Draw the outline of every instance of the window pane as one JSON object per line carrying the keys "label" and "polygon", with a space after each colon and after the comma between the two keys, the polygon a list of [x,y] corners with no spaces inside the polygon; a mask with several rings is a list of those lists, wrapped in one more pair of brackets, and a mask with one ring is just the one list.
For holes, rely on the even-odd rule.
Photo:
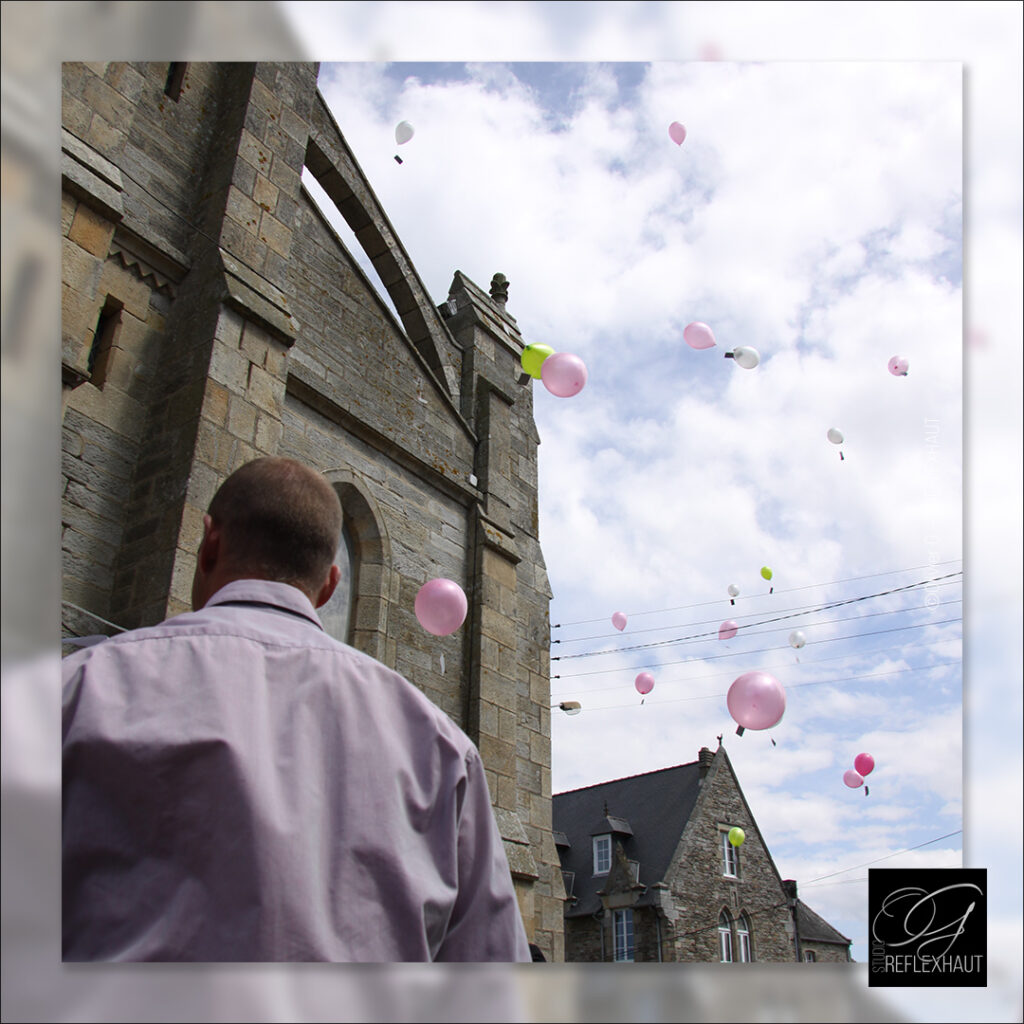
{"label": "window pane", "polygon": [[721,912],[719,919],[720,955],[722,962],[732,962],[733,958],[731,922],[726,913]]}
{"label": "window pane", "polygon": [[723,831],[721,834],[722,838],[723,852],[723,873],[729,876],[738,877],[738,870],[739,852],[737,847],[733,846],[729,841],[727,832]]}
{"label": "window pane", "polygon": [[750,936],[750,930],[749,921],[744,913],[737,923],[737,935],[741,962],[752,962],[752,954]]}
{"label": "window pane", "polygon": [[619,910],[614,912],[613,921],[614,943],[614,958],[616,962],[634,961],[635,954],[633,922],[633,912],[629,910]]}
{"label": "window pane", "polygon": [[358,575],[358,567],[354,540],[347,522],[343,521],[342,529],[335,561],[341,570],[341,577],[334,593],[329,601],[317,611],[326,632],[334,638],[351,644],[352,636],[356,586]]}

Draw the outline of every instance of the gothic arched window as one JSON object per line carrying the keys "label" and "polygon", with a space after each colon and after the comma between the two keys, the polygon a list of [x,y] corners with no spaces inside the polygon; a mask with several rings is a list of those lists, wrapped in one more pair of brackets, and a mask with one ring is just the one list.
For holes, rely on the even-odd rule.
{"label": "gothic arched window", "polygon": [[750,921],[746,913],[742,913],[737,922],[737,936],[740,962],[753,962],[751,938]]}
{"label": "gothic arched window", "polygon": [[330,600],[317,611],[326,632],[336,639],[352,644],[354,629],[354,618],[359,570],[358,550],[354,540],[348,516],[344,515],[335,561],[341,570],[341,578]]}
{"label": "gothic arched window", "polygon": [[731,920],[729,914],[724,910],[720,913],[718,927],[719,936],[720,956],[721,962],[733,962],[733,953],[732,930]]}

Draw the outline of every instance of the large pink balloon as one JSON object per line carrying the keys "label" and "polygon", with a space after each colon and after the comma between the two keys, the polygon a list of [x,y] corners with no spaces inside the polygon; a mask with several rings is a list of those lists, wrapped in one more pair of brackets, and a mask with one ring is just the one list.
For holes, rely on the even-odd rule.
{"label": "large pink balloon", "polygon": [[468,607],[467,597],[461,587],[452,580],[444,578],[435,578],[422,586],[417,594],[415,601],[415,614],[422,627],[433,635],[444,636],[453,633],[460,627],[466,618]]}
{"label": "large pink balloon", "polygon": [[760,730],[771,728],[781,720],[785,711],[786,699],[783,687],[775,677],[763,671],[752,671],[740,675],[731,685],[727,695],[728,710],[738,725],[745,729]]}
{"label": "large pink balloon", "polygon": [[889,361],[888,366],[889,372],[893,375],[904,376],[908,375],[909,363],[905,358],[898,356],[894,356]]}
{"label": "large pink balloon", "polygon": [[673,122],[669,127],[669,134],[671,139],[678,145],[682,144],[686,137],[686,129],[680,122]]}
{"label": "large pink balloon", "polygon": [[844,773],[843,780],[846,786],[854,789],[858,788],[864,784],[864,778],[854,770],[848,770]]}
{"label": "large pink balloon", "polygon": [[615,628],[620,631],[624,630],[627,623],[627,618],[625,614],[617,610],[612,616],[611,621]]}
{"label": "large pink balloon", "polygon": [[694,322],[689,324],[684,328],[683,335],[685,341],[692,348],[700,350],[714,347],[716,343],[712,330],[708,325],[702,322]]}
{"label": "large pink balloon", "polygon": [[558,397],[571,397],[579,393],[586,384],[588,377],[586,366],[579,357],[569,353],[557,353],[546,358],[541,367],[541,379],[547,389]]}
{"label": "large pink balloon", "polygon": [[736,634],[738,630],[738,624],[733,620],[724,620],[719,628],[718,634],[719,640],[727,640],[733,638]]}
{"label": "large pink balloon", "polygon": [[859,753],[854,761],[854,769],[862,776],[866,776],[870,774],[875,765],[874,758],[868,753]]}
{"label": "large pink balloon", "polygon": [[655,680],[652,674],[648,672],[640,672],[635,679],[635,687],[638,692],[643,695],[650,693],[653,689],[655,684]]}

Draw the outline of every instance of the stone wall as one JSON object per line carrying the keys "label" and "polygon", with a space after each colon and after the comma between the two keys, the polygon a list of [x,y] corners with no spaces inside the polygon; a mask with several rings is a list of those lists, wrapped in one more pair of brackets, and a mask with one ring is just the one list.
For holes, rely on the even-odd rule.
{"label": "stone wall", "polygon": [[[725,909],[733,920],[734,959],[740,959],[734,924],[744,912],[749,920],[754,960],[762,962],[791,962],[795,960],[792,919],[780,878],[756,826],[724,751],[719,749],[704,776],[700,796],[681,837],[680,855],[666,878],[677,917],[667,943],[673,948],[673,959],[689,961],[719,961],[718,914]],[[739,849],[739,872],[736,878],[726,876],[721,835],[736,825],[745,831],[745,841]]]}
{"label": "stone wall", "polygon": [[[339,490],[358,559],[353,643],[407,676],[469,733],[480,749],[528,932],[550,961],[563,959],[562,879],[551,833],[548,582],[537,527],[537,437],[530,382],[521,381],[522,339],[499,281],[489,295],[458,272],[446,303],[434,305],[316,88],[316,64],[188,64],[177,93],[168,63],[64,65],[64,514],[65,630],[73,634],[99,632],[94,615],[133,628],[187,610],[204,511],[220,483],[237,467],[263,453],[295,456],[321,470]],[[444,639],[426,635],[415,620],[412,603],[422,583],[444,575],[464,585],[471,609],[464,629]],[[304,168],[316,177],[371,259],[399,313],[396,320],[300,184]]]}
{"label": "stone wall", "polygon": [[805,939],[801,939],[801,953],[805,960],[807,951],[814,952],[815,962],[820,963],[850,963],[849,947],[833,943],[828,943]]}

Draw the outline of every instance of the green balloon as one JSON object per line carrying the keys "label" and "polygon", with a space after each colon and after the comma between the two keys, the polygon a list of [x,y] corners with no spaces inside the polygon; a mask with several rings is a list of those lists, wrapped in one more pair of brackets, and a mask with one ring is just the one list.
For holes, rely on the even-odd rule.
{"label": "green balloon", "polygon": [[554,354],[554,348],[541,344],[530,344],[524,348],[521,358],[523,369],[535,379],[541,379],[541,368],[543,363],[549,356]]}
{"label": "green balloon", "polygon": [[766,566],[761,568],[761,573],[762,577],[766,580],[771,580],[773,575],[772,570]]}
{"label": "green balloon", "polygon": [[729,842],[735,847],[739,847],[745,841],[745,833],[740,827],[734,827],[729,830],[728,836]]}

